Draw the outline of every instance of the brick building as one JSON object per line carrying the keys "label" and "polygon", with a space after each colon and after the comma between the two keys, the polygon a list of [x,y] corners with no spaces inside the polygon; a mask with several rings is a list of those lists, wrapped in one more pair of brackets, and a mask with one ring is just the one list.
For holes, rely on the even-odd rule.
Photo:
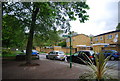
{"label": "brick building", "polygon": [[[84,34],[79,34],[72,36],[72,48],[75,48],[76,50],[77,51],[82,50],[86,50],[91,48],[91,42],[90,37]],[[68,37],[66,40],[66,46],[69,47],[70,47],[70,41]]]}
{"label": "brick building", "polygon": [[95,36],[94,36],[92,41],[93,43],[93,47],[94,51],[95,51],[99,52],[104,49],[106,50],[110,49],[108,50],[116,50],[120,52],[120,30],[115,30],[117,31],[113,31],[105,33]]}

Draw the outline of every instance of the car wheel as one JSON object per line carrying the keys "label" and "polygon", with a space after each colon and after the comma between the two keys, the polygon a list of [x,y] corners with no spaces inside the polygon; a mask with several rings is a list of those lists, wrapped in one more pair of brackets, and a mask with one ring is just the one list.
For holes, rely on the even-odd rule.
{"label": "car wheel", "polygon": [[112,61],[116,59],[113,57],[111,57],[110,60],[112,60]]}
{"label": "car wheel", "polygon": [[40,59],[40,57],[41,56],[37,55],[37,59]]}
{"label": "car wheel", "polygon": [[67,59],[67,62],[70,62],[70,59]]}
{"label": "car wheel", "polygon": [[47,59],[49,59],[47,55],[46,58]]}
{"label": "car wheel", "polygon": [[66,60],[64,59],[66,58],[62,59],[62,61]]}
{"label": "car wheel", "polygon": [[53,60],[57,59],[55,58],[54,56]]}

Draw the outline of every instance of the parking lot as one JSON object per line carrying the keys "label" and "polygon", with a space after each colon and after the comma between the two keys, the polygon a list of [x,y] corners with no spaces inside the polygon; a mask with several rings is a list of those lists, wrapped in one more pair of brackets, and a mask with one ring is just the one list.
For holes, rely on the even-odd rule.
{"label": "parking lot", "polygon": [[[118,70],[119,69],[120,71],[120,61],[108,61],[107,65],[112,67],[110,68],[113,69]],[[41,54],[40,56],[39,54],[40,60],[48,60],[46,58],[46,54]],[[65,61],[57,61],[56,59],[56,62],[65,64],[69,64],[70,63],[66,63]],[[73,63],[76,64],[77,66],[77,63]]]}
{"label": "parking lot", "polygon": [[[38,63],[40,65],[38,66],[30,66],[32,67],[25,66],[21,66],[19,65],[25,63],[25,61],[4,61],[3,64],[3,79],[79,79],[79,76],[85,74],[83,73],[87,73],[92,72],[90,68],[86,65],[74,63],[73,62],[71,70],[69,67],[69,63],[68,63],[64,61],[54,60],[50,60],[45,58],[45,54],[41,54],[43,55],[40,55],[40,59],[38,60],[33,60],[34,63]],[[113,64],[117,64],[114,67],[114,68],[108,70],[108,71],[112,77],[114,77],[116,80],[118,77],[118,72],[119,72],[117,68],[119,64],[118,65],[118,61],[109,61],[108,64],[109,65],[113,63]]]}

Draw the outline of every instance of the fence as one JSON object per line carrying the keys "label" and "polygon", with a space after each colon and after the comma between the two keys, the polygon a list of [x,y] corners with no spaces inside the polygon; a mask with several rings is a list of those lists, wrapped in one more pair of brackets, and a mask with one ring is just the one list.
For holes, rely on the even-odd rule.
{"label": "fence", "polygon": [[[56,46],[52,48],[42,48],[36,47],[36,51],[37,50],[41,52],[44,52],[49,53],[51,51],[62,51],[66,53],[70,53],[70,48],[63,47],[57,46]],[[76,49],[74,48],[72,48],[72,53],[75,53],[76,51]]]}

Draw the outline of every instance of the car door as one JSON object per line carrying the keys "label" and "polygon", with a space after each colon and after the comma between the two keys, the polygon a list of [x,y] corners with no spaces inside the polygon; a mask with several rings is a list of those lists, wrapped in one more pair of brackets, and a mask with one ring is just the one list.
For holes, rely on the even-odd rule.
{"label": "car door", "polygon": [[111,56],[110,55],[114,52],[111,51],[106,51],[105,53],[105,57]]}
{"label": "car door", "polygon": [[53,57],[53,51],[48,54],[48,58],[52,59]]}
{"label": "car door", "polygon": [[59,52],[58,53],[60,59],[64,59],[64,52],[61,51]]}
{"label": "car door", "polygon": [[90,52],[86,51],[82,51],[79,55],[79,59],[80,58],[85,61],[88,61],[89,55],[90,57]]}
{"label": "car door", "polygon": [[81,63],[83,61],[81,60],[83,51],[78,51],[80,52],[76,52],[79,54],[74,55],[74,61],[78,63]]}

